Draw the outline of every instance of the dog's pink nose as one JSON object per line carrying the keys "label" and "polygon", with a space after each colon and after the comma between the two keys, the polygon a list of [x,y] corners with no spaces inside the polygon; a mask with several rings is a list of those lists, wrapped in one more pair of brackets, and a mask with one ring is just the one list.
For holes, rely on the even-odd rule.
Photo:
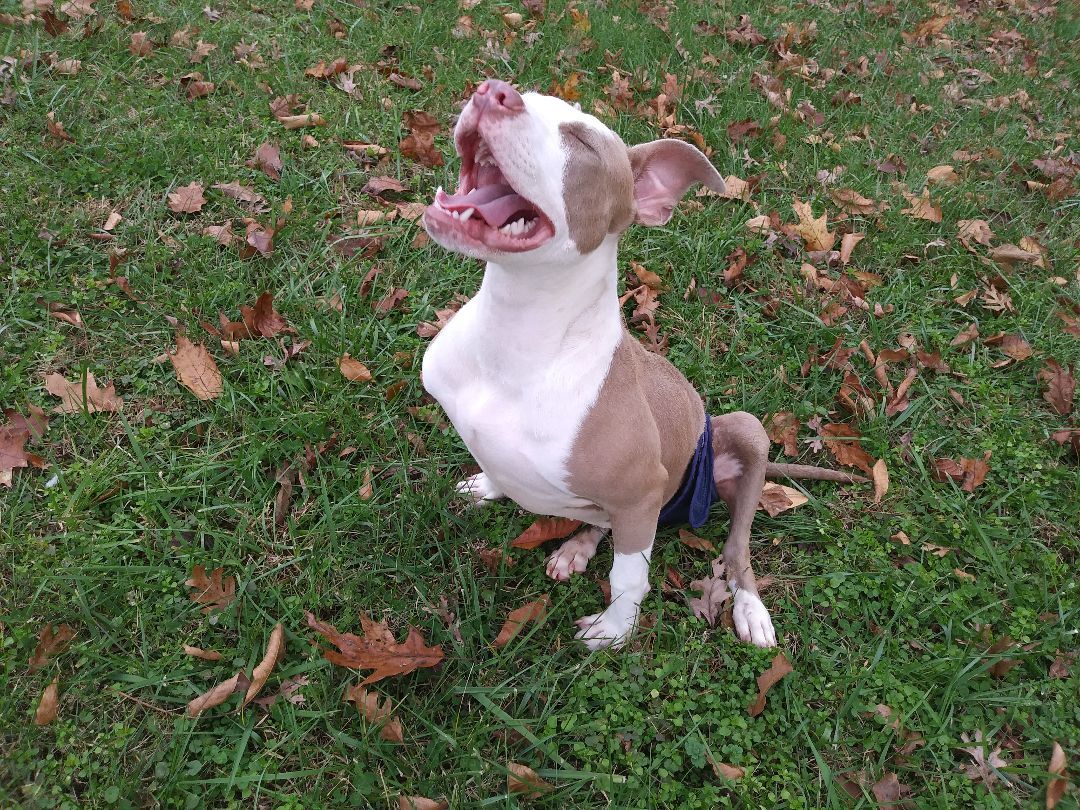
{"label": "dog's pink nose", "polygon": [[494,110],[510,113],[523,111],[525,107],[524,101],[516,89],[507,82],[496,79],[487,79],[479,85],[473,97],[473,103],[483,112]]}

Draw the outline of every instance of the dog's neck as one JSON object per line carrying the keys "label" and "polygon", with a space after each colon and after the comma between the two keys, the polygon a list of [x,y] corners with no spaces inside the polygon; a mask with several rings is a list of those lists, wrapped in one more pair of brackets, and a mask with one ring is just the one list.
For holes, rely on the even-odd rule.
{"label": "dog's neck", "polygon": [[499,343],[502,351],[511,352],[518,360],[527,355],[530,367],[569,348],[592,341],[597,335],[610,335],[612,329],[621,331],[622,321],[617,292],[617,235],[612,235],[597,248],[577,262],[562,264],[540,264],[527,267],[506,267],[495,262],[489,262],[480,288],[475,298],[486,335]]}

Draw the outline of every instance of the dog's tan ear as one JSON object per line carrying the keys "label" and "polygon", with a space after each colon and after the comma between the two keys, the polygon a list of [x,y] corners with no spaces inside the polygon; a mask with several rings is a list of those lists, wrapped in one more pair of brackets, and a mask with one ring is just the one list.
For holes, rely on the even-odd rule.
{"label": "dog's tan ear", "polygon": [[723,194],[726,189],[723,179],[703,153],[688,143],[675,139],[662,139],[630,147],[629,152],[634,178],[634,193],[637,211],[635,221],[641,224],[654,226],[666,224],[671,218],[674,207],[692,185],[699,182],[715,192]]}

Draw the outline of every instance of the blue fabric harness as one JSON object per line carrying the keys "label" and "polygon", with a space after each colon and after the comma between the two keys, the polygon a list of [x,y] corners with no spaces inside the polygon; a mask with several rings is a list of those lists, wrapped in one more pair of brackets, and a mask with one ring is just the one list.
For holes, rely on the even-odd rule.
{"label": "blue fabric harness", "polygon": [[710,508],[717,497],[716,487],[713,476],[713,451],[711,439],[711,417],[706,413],[704,430],[689,464],[683,481],[679,489],[663,508],[659,514],[658,525],[669,525],[687,523],[693,528],[698,528],[707,522]]}

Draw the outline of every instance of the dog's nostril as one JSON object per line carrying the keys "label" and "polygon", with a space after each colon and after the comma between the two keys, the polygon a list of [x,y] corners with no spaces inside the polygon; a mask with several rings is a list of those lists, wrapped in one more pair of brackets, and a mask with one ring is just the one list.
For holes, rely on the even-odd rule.
{"label": "dog's nostril", "polygon": [[483,106],[491,106],[505,111],[518,112],[525,110],[524,102],[517,90],[507,82],[496,79],[487,79],[476,88],[476,95],[483,98]]}

